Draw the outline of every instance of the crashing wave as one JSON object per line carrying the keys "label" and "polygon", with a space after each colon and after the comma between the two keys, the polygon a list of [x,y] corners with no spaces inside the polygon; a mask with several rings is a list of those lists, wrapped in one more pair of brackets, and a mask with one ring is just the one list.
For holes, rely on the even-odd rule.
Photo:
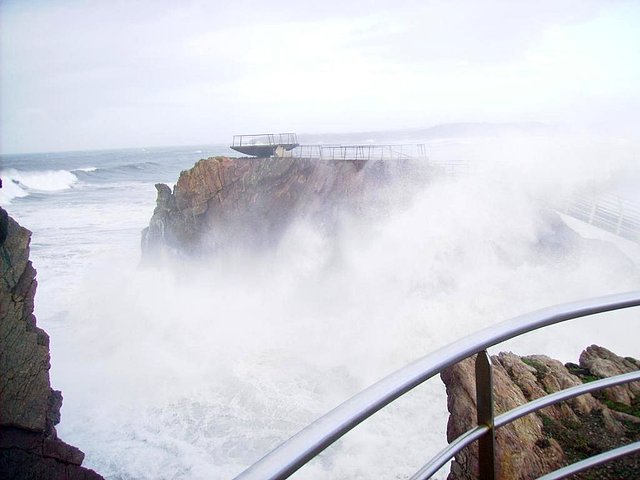
{"label": "crashing wave", "polygon": [[21,171],[13,169],[2,170],[0,174],[3,180],[2,190],[0,188],[0,199],[4,205],[8,204],[15,198],[27,197],[31,192],[56,192],[66,190],[72,187],[79,180],[74,174],[66,170],[26,171]]}

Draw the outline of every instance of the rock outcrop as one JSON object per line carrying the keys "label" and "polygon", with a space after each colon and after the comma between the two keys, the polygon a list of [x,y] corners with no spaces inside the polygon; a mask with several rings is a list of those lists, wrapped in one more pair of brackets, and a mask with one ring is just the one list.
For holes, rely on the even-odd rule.
{"label": "rock outcrop", "polygon": [[385,190],[393,185],[403,185],[399,192],[408,193],[410,185],[416,185],[424,179],[417,164],[409,161],[329,161],[289,158],[235,158],[217,157],[198,161],[192,169],[182,172],[173,191],[165,184],[157,184],[157,205],[148,228],[143,231],[142,240],[143,259],[151,257],[160,252],[184,255],[207,253],[232,245],[257,247],[275,243],[294,217],[309,219],[326,228],[330,228],[338,219],[338,214],[348,212],[359,215],[385,205]]}
{"label": "rock outcrop", "polygon": [[101,479],[102,477],[91,470],[81,467],[84,455],[80,450],[65,443],[57,437],[55,425],[59,423],[62,393],[51,388],[49,378],[50,359],[49,350],[49,338],[46,332],[36,326],[36,319],[33,314],[36,285],[36,272],[29,258],[30,232],[18,224],[0,207],[0,268],[2,272],[0,283],[0,479]]}
{"label": "rock outcrop", "polygon": [[[498,479],[530,479],[596,454],[640,439],[640,381],[579,397],[541,410],[537,413],[526,416],[496,431],[496,446]],[[640,369],[640,364],[636,359],[620,357],[602,347],[590,346],[580,355],[580,365],[564,364],[543,355],[520,357],[511,353],[502,353],[492,357],[494,384],[495,414],[499,414],[532,400],[589,381]],[[447,431],[448,441],[452,441],[476,423],[475,355],[444,371],[441,376],[446,386],[450,416]],[[571,478],[640,478],[640,457],[635,455],[587,471],[584,476],[576,476]],[[449,480],[469,480],[478,478],[478,447],[474,444],[457,455],[451,467]]]}

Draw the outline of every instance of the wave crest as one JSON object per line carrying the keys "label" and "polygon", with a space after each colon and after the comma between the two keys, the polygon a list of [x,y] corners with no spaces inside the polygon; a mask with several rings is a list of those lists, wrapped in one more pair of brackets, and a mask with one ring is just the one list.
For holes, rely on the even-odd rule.
{"label": "wave crest", "polygon": [[66,190],[70,188],[78,181],[78,177],[72,173],[66,170],[23,171],[12,169],[8,169],[0,172],[3,182],[2,189],[0,189],[0,200],[4,204],[9,204],[13,198],[27,197],[31,192],[54,192]]}

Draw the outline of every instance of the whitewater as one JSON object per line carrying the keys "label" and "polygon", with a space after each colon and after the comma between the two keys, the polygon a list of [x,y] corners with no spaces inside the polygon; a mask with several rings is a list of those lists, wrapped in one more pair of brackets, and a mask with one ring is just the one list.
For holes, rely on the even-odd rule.
{"label": "whitewater", "polygon": [[[0,203],[21,224],[32,231],[31,258],[39,274],[35,311],[39,325],[51,334],[51,384],[65,395],[58,435],[87,453],[84,465],[111,479],[184,479],[231,478],[308,423],[388,373],[433,350],[492,323],[551,304],[640,288],[640,251],[632,245],[606,240],[576,220],[569,228],[554,212],[573,192],[614,191],[628,197],[638,194],[638,146],[622,140],[453,138],[427,141],[430,158],[445,165],[465,165],[457,174],[438,174],[408,202],[400,203],[374,220],[350,218],[330,233],[302,220],[292,224],[275,250],[244,257],[224,256],[203,260],[196,265],[140,267],[140,232],[148,223],[155,205],[155,183],[175,184],[180,171],[191,167],[200,158],[233,153],[223,145],[15,155],[2,155]],[[442,383],[436,377],[356,429],[296,474],[295,478],[406,478],[446,444],[446,397]],[[617,312],[560,325],[496,347],[490,353],[511,349],[518,354],[541,353],[574,362],[583,348],[596,342],[624,356],[640,357],[637,341],[640,331],[631,312]]]}

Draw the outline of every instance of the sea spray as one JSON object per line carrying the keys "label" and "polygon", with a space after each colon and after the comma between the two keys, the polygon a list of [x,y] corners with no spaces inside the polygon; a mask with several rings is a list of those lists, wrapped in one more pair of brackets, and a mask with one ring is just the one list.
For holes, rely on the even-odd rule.
{"label": "sea spray", "polygon": [[[303,220],[292,223],[277,248],[262,252],[225,252],[217,257],[175,269],[137,269],[130,260],[110,258],[90,273],[69,311],[67,337],[57,340],[57,382],[66,391],[64,434],[87,451],[87,464],[114,478],[229,478],[317,417],[376,380],[415,359],[466,334],[506,318],[550,304],[638,287],[638,268],[611,245],[584,241],[568,229],[550,209],[569,189],[610,182],[616,166],[593,161],[588,169],[578,154],[573,165],[566,156],[561,166],[566,179],[547,174],[553,163],[531,153],[531,159],[482,158],[485,168],[457,179],[441,178],[429,184],[410,201],[379,218],[345,216],[332,233]],[[407,476],[445,444],[446,402],[442,384],[435,378],[347,436],[301,472],[301,478],[342,478]],[[594,339],[593,332],[580,329],[545,335],[518,344],[528,352],[571,355]],[[614,332],[597,331],[597,338],[616,337]],[[509,157],[516,151],[502,145]]]}
{"label": "sea spray", "polygon": [[[79,177],[73,188],[15,199],[10,206],[33,232],[32,253],[40,284],[36,301],[37,318],[51,332],[52,379],[65,393],[61,435],[87,452],[85,463],[111,478],[229,478],[314,419],[389,372],[468,333],[511,316],[554,303],[638,287],[638,268],[611,243],[583,241],[552,212],[570,192],[614,188],[638,149],[583,139],[502,139],[446,140],[429,146],[431,163],[461,160],[470,167],[455,177],[437,174],[411,199],[369,216],[343,216],[332,231],[301,219],[291,224],[277,247],[260,252],[234,251],[179,268],[139,269],[139,234],[154,209],[154,182],[175,180],[180,169],[209,154],[193,154],[191,150],[122,151],[64,154],[28,165],[34,170],[66,170]],[[355,430],[300,473],[302,478],[407,477],[445,443],[446,400],[441,382],[435,378]],[[570,361],[588,344],[599,341],[621,353],[637,356],[636,335],[620,335],[630,328],[623,314],[608,315],[606,330],[594,319],[543,332],[505,346],[519,353],[545,353]],[[4,166],[21,170],[22,158]]]}

